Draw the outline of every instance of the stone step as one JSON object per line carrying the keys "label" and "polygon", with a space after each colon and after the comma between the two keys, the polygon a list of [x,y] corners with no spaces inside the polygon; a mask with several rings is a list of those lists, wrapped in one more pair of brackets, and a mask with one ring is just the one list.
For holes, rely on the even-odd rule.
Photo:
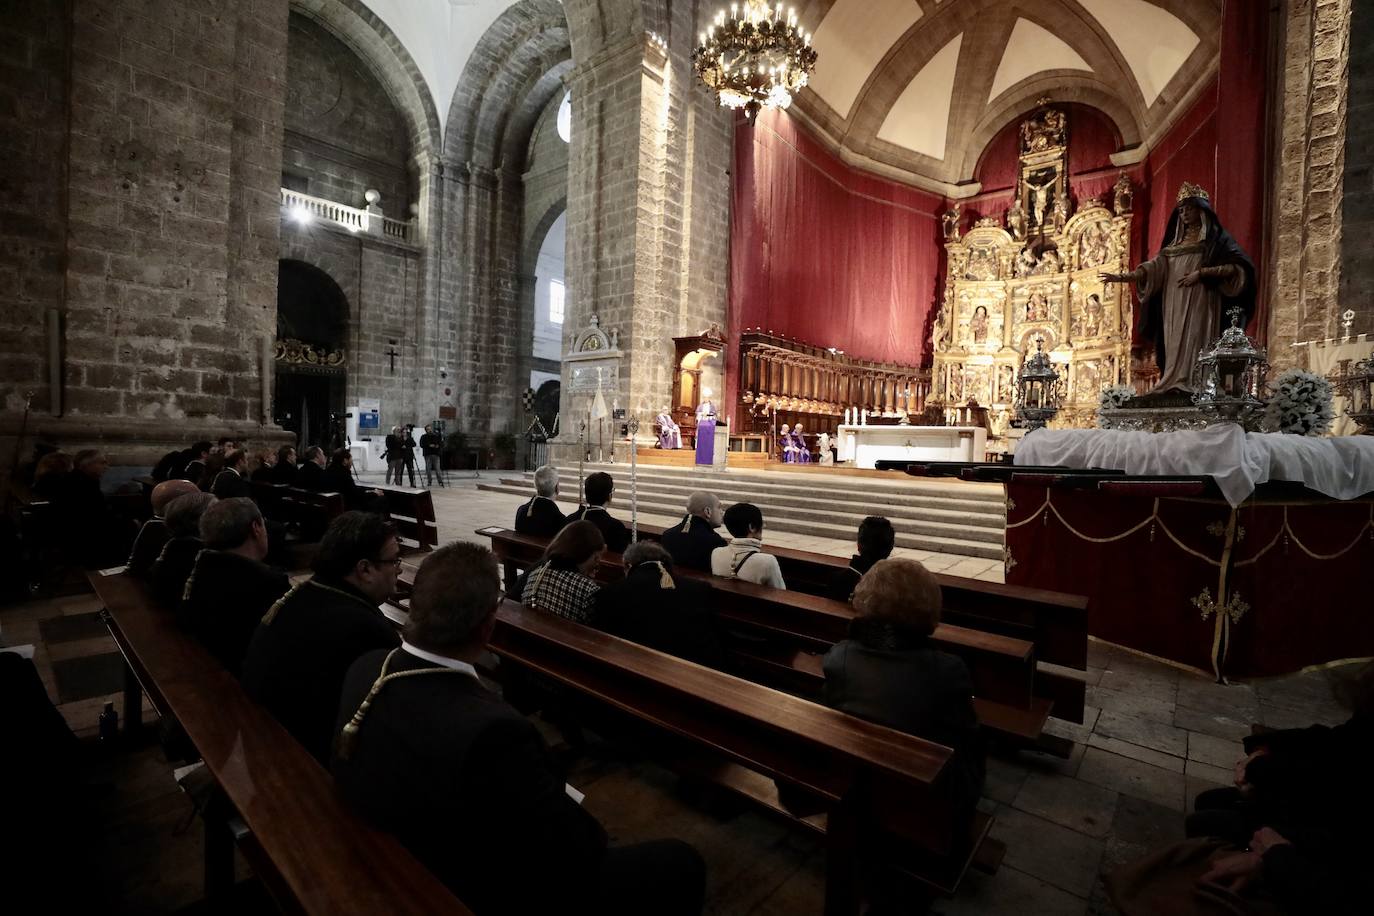
{"label": "stone step", "polygon": [[[911,549],[992,559],[1003,558],[1002,531],[971,526],[961,529],[955,526],[913,522],[909,520],[893,518],[897,545]],[[801,519],[785,505],[760,504],[769,529],[852,542],[862,515],[846,512],[838,505],[819,521],[812,512],[803,512]],[[681,501],[662,502],[641,494],[638,503],[640,513],[673,518],[681,517],[683,509]],[[479,483],[480,490],[528,497],[532,488],[529,483]],[[570,509],[578,505],[575,497],[560,496],[559,503]],[[622,494],[617,508],[622,517],[627,510],[628,497]]]}
{"label": "stone step", "polygon": [[[685,493],[700,488],[723,495],[741,493],[752,499],[764,494],[811,499],[822,493],[827,501],[850,500],[887,506],[896,505],[923,508],[957,509],[973,513],[988,513],[1003,519],[1005,515],[1005,496],[1001,486],[952,480],[926,480],[900,476],[893,482],[850,477],[813,475],[793,475],[780,472],[716,472],[641,465],[635,473],[641,488],[651,485],[678,487]],[[589,465],[584,465],[584,475],[600,471],[610,473],[623,483],[631,471],[627,465]],[[558,466],[563,479],[576,479],[577,467]]]}
{"label": "stone step", "polygon": [[[839,500],[828,495],[823,498],[817,496],[799,497],[758,493],[745,488],[712,488],[726,505],[740,501],[750,501],[760,506],[768,517],[783,517],[799,519],[838,519],[838,513],[860,519],[871,514],[888,517],[897,529],[941,535],[979,529],[978,533],[969,535],[970,539],[1000,541],[1005,527],[1005,514],[990,505],[974,512],[959,508],[898,505],[873,498]],[[641,480],[638,487],[639,501],[651,500],[656,504],[677,506],[679,514],[684,511],[688,496],[697,486],[653,484]],[[517,478],[503,478],[500,483],[507,486],[527,488],[523,492],[532,492],[532,480]],[[625,505],[629,496],[627,483],[620,483],[617,492],[617,504]]]}

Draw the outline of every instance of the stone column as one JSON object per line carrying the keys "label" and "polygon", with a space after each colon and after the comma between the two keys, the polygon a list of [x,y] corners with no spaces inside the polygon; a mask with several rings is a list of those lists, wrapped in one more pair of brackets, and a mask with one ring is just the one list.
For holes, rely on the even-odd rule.
{"label": "stone column", "polygon": [[1330,337],[1336,332],[1340,308],[1342,210],[1351,17],[1351,0],[1294,1],[1286,4],[1276,143],[1275,192],[1270,228],[1273,281],[1269,287],[1270,323],[1268,340],[1270,359],[1275,370],[1306,364],[1304,352],[1291,346],[1293,342]]}
{"label": "stone column", "polygon": [[[672,391],[672,337],[700,333],[713,322],[725,326],[731,122],[691,74],[690,53],[696,36],[691,4],[676,4],[667,23],[666,49],[644,32],[641,4],[566,2],[576,64],[567,81],[572,92],[573,126],[569,157],[568,248],[569,327],[583,328],[592,314],[599,315],[602,329],[618,329],[623,357],[617,401],[646,422]],[[582,416],[591,397],[571,394],[565,370],[562,408],[564,417]],[[626,14],[625,23],[609,21],[617,11]]]}
{"label": "stone column", "polygon": [[[66,222],[60,283],[62,414],[47,410],[32,418],[28,432],[60,443],[68,450],[101,443],[117,464],[148,465],[174,446],[229,433],[266,445],[285,435],[261,422],[261,405],[273,369],[263,361],[264,341],[275,335],[281,155],[288,0],[110,0],[68,5],[71,64],[67,111],[54,104],[45,114],[68,129],[66,148],[43,167],[65,174]],[[21,203],[42,220],[64,206],[60,197],[34,195]],[[65,16],[62,3],[30,3],[19,17]],[[14,397],[7,395],[3,432],[13,434]],[[33,57],[30,75],[35,80],[55,58]]]}

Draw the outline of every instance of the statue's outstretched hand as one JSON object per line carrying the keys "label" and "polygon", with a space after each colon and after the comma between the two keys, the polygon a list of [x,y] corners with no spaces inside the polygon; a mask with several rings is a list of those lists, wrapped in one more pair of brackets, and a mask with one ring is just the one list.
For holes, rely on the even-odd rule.
{"label": "statue's outstretched hand", "polygon": [[1099,275],[1099,279],[1104,283],[1125,283],[1131,280],[1133,276],[1126,274],[1112,273],[1103,271]]}
{"label": "statue's outstretched hand", "polygon": [[1192,287],[1200,281],[1202,276],[1200,270],[1194,270],[1179,279],[1178,286],[1182,288]]}

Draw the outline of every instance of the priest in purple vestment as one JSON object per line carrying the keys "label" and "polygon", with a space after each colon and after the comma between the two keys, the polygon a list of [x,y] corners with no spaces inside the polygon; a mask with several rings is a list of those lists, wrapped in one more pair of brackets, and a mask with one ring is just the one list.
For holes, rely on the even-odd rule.
{"label": "priest in purple vestment", "polygon": [[655,420],[659,430],[658,439],[658,447],[664,449],[682,449],[682,440],[680,428],[672,418],[669,408],[664,407]]}

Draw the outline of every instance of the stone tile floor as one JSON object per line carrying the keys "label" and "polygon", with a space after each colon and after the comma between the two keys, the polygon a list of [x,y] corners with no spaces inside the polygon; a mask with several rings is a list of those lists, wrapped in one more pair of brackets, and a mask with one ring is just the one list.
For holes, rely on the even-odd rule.
{"label": "stone tile floor", "polygon": [[[1330,690],[1339,669],[1226,686],[1095,640],[1090,644],[1087,715],[1082,726],[1051,720],[1050,731],[1077,742],[1067,760],[1026,753],[990,759],[983,808],[997,816],[993,834],[1007,844],[1008,856],[996,876],[970,873],[956,899],[936,901],[931,912],[946,914],[1096,914],[1113,912],[1102,891],[1102,874],[1182,835],[1182,816],[1194,794],[1230,780],[1230,765],[1241,755],[1240,740],[1254,722],[1280,728],[1345,719]],[[700,847],[709,865],[708,912],[715,914],[820,914],[823,900],[822,844],[775,819],[710,798],[688,795],[669,772],[617,745],[597,742],[573,767],[569,780],[588,794],[585,802],[619,843],[670,835],[683,837]],[[172,781],[171,768],[153,746],[103,759],[96,768],[116,789],[97,809],[104,820],[102,873],[121,912],[169,913],[196,901],[199,891],[199,826],[186,824],[189,806]],[[97,656],[114,650],[107,637],[91,636],[84,622],[46,629],[80,637],[64,643],[43,641],[43,622],[96,611],[94,598],[81,595],[0,608],[0,644],[35,643],[35,661],[52,698],[57,699],[54,659]],[[478,491],[469,483],[434,493],[442,537],[481,541],[472,530],[490,524],[509,525],[519,498]],[[77,733],[91,738],[101,706],[114,695],[85,698],[59,707]],[[779,535],[776,542],[847,555],[852,548],[834,540]],[[921,558],[933,568],[954,569],[968,559],[933,555]],[[1001,579],[1000,565],[982,560],[981,577]]]}

